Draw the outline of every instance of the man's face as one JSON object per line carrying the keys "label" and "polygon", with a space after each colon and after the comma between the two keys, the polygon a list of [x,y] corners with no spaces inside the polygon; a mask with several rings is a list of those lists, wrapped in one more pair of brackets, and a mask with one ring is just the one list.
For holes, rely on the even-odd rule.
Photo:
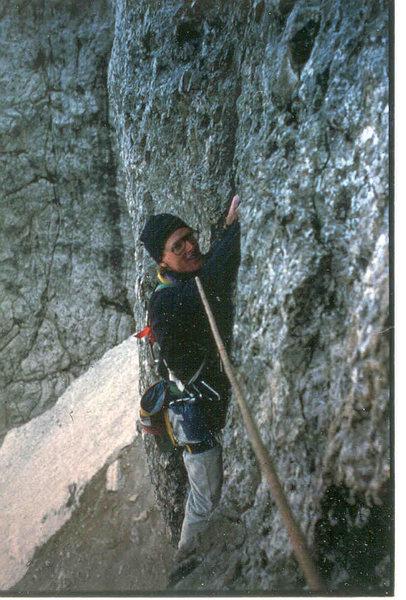
{"label": "man's face", "polygon": [[182,227],[173,232],[166,242],[160,266],[166,267],[175,272],[184,273],[198,271],[202,266],[202,257],[197,240],[193,236],[193,231],[188,227]]}

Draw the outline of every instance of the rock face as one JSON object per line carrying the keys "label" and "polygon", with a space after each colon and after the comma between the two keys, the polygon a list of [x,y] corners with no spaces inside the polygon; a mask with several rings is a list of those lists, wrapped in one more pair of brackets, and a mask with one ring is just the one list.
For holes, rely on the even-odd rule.
{"label": "rock face", "polygon": [[[391,557],[392,513],[390,451],[389,355],[390,339],[388,233],[388,4],[380,0],[250,0],[155,0],[46,3],[6,2],[0,16],[4,47],[1,77],[2,190],[2,339],[3,430],[43,413],[89,363],[130,334],[133,303],[137,330],[145,326],[147,300],[155,284],[155,267],[137,241],[147,214],[172,211],[200,230],[204,250],[221,226],[227,204],[237,190],[241,196],[242,258],[235,298],[233,362],[264,441],[271,454],[289,500],[328,585],[334,593],[387,594],[393,589]],[[260,472],[237,407],[233,401],[223,436],[225,481],[215,529],[222,539],[207,543],[204,562],[175,586],[179,591],[302,593],[305,587],[280,516]],[[144,439],[155,493],[174,545],[178,539],[187,484],[179,452],[159,455],[151,438]],[[47,586],[27,579],[20,590],[71,589],[66,569],[58,581],[58,564]],[[139,342],[141,392],[154,378],[152,362],[144,344]],[[116,494],[121,467],[116,463],[107,470],[108,494]],[[79,516],[59,540],[58,550],[87,523]],[[89,591],[100,588],[95,580],[83,579]],[[51,560],[52,545],[37,560]],[[138,533],[146,545],[147,530]],[[137,273],[132,294],[131,272]],[[117,554],[110,561],[128,560]],[[130,260],[135,246],[135,266]]]}
{"label": "rock face", "polygon": [[72,381],[109,348],[126,338],[133,329],[131,272],[129,268],[133,245],[128,216],[119,188],[114,140],[109,123],[107,89],[107,65],[112,44],[114,16],[110,4],[102,0],[89,3],[75,1],[46,3],[41,0],[28,2],[3,1],[0,17],[2,52],[0,72],[1,206],[0,361],[0,437],[11,427],[22,424],[50,407]]}
{"label": "rock face", "polygon": [[[201,231],[205,245],[220,223],[227,202],[236,190],[242,195],[242,261],[236,293],[233,359],[264,440],[273,457],[292,506],[318,559],[325,578],[336,589],[363,591],[390,587],[389,415],[388,204],[388,6],[377,0],[352,4],[344,1],[170,2],[141,1],[135,5],[119,0],[116,6],[116,30],[109,69],[109,90],[126,181],[126,197],[138,238],[147,213],[172,210]],[[224,436],[226,482],[222,501],[247,530],[239,571],[230,589],[257,590],[301,589],[301,581],[281,520],[258,469],[237,408],[232,407]],[[151,447],[149,453],[162,504],[176,541],[179,530],[181,488],[167,472],[180,470],[179,461],[162,465]],[[142,325],[154,267],[137,282],[137,322]],[[146,354],[142,354],[142,379],[145,386],[150,368]],[[140,272],[149,262],[140,248],[135,257]],[[219,589],[213,577],[209,589]]]}

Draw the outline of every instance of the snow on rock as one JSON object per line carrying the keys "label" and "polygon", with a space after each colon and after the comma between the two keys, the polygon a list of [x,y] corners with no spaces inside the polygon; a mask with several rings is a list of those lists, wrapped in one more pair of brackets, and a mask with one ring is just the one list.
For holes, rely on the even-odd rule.
{"label": "snow on rock", "polygon": [[136,435],[135,419],[139,402],[137,340],[133,336],[108,352],[84,374],[72,383],[51,409],[24,425],[8,432],[0,451],[1,494],[0,503],[0,589],[7,589],[20,579],[24,574],[37,546],[41,545],[69,519],[85,486],[97,472],[125,446],[131,443]]}

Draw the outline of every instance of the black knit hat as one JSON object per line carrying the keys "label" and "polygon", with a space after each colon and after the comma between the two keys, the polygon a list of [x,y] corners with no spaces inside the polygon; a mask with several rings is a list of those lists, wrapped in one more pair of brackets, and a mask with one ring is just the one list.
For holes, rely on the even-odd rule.
{"label": "black knit hat", "polygon": [[161,260],[166,241],[173,232],[182,227],[188,227],[185,222],[178,217],[167,213],[161,214],[150,216],[143,230],[140,239],[151,256],[158,264]]}

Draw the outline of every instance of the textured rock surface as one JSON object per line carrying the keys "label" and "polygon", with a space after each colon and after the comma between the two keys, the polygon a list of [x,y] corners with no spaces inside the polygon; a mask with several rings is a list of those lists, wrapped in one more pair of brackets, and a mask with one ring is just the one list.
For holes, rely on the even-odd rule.
{"label": "textured rock surface", "polygon": [[[335,593],[391,592],[389,417],[388,199],[388,3],[383,1],[310,0],[151,0],[79,3],[46,2],[4,2],[0,13],[3,48],[1,68],[2,224],[1,270],[3,431],[44,411],[85,366],[128,335],[133,322],[130,307],[135,300],[136,328],[144,326],[147,299],[154,285],[155,269],[137,241],[147,214],[164,210],[175,212],[201,231],[204,248],[220,226],[227,202],[237,190],[242,198],[242,260],[236,292],[233,360],[265,442],[271,453],[291,504],[326,579]],[[259,471],[237,408],[233,403],[224,434],[225,484],[213,531],[201,564],[175,587],[179,591],[303,592],[303,583],[277,510]],[[112,496],[132,450],[125,449],[116,463],[92,481],[85,500],[56,538],[41,549],[19,591],[72,590],[81,563],[86,565],[80,580],[84,589],[126,591],[137,587],[129,572],[132,553],[125,500],[111,503]],[[178,539],[186,487],[179,453],[159,456],[148,438],[145,443],[158,502],[175,544]],[[152,381],[151,357],[140,343],[140,389]],[[110,530],[108,563],[94,562],[85,539],[103,555],[102,537]],[[135,244],[135,298],[131,294],[129,219]],[[148,529],[163,528],[154,517],[133,539],[147,544]],[[83,529],[83,556],[74,545],[75,536]],[[91,523],[85,517],[90,499],[97,498]],[[99,492],[105,474],[112,492]],[[109,127],[108,101],[115,133]],[[124,518],[110,519],[109,511]],[[96,522],[102,523],[98,540]]]}
{"label": "textured rock surface", "polygon": [[[109,88],[126,180],[126,194],[137,238],[148,212],[173,211],[201,230],[205,244],[218,223],[227,201],[237,189],[242,197],[243,256],[236,298],[234,361],[264,439],[274,457],[288,497],[327,578],[335,590],[388,589],[390,574],[388,567],[390,524],[387,502],[389,470],[388,358],[389,354],[388,287],[388,53],[387,4],[378,0],[352,4],[345,1],[173,2],[117,2],[115,36],[109,70]],[[226,481],[222,504],[236,513],[247,532],[238,573],[227,589],[273,590],[298,588],[302,586],[279,515],[260,476],[238,412],[233,407],[224,436]],[[180,491],[151,448],[150,460],[175,541],[178,534]],[[154,269],[137,283],[137,320],[141,326]],[[142,353],[143,386],[148,376],[148,357]],[[141,272],[147,257],[137,248],[136,259]],[[221,589],[214,576],[209,589]]]}
{"label": "textured rock surface", "polygon": [[51,406],[73,379],[109,348],[126,338],[133,328],[130,262],[133,244],[127,211],[118,188],[114,142],[108,120],[107,67],[112,42],[114,14],[109,3],[103,0],[83,4],[75,0],[48,3],[41,0],[30,2],[5,0],[0,11],[1,62],[0,67],[0,184],[1,188],[0,225],[1,246],[0,313],[0,436],[11,427],[25,422]]}

